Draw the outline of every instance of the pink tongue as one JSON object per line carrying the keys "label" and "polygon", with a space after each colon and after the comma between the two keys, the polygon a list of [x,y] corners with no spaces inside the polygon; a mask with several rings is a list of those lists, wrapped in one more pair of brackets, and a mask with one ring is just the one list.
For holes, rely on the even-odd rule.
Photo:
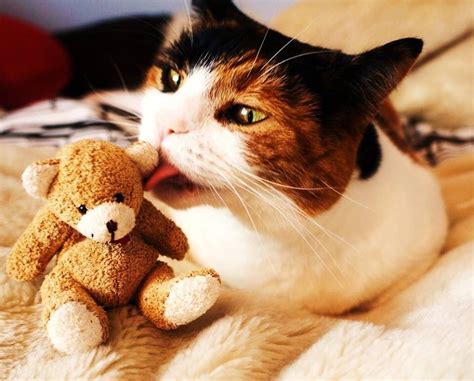
{"label": "pink tongue", "polygon": [[156,184],[166,179],[180,174],[180,171],[175,167],[167,163],[165,163],[158,166],[158,167],[151,177],[147,181],[145,184],[145,190],[148,191],[154,188]]}

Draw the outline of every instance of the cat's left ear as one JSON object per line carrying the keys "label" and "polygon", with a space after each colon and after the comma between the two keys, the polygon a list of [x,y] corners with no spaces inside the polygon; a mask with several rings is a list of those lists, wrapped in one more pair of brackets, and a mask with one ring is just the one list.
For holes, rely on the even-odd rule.
{"label": "cat's left ear", "polygon": [[349,56],[347,62],[338,67],[332,78],[332,82],[325,86],[330,89],[328,97],[332,98],[330,103],[335,106],[332,114],[341,114],[342,109],[348,117],[357,115],[362,118],[369,117],[378,110],[380,104],[400,82],[412,67],[422,50],[423,40],[415,38],[405,38],[397,40],[355,56]]}
{"label": "cat's left ear", "polygon": [[423,40],[415,38],[407,38],[394,41],[359,55],[354,58],[350,70],[353,74],[355,78],[359,80],[359,84],[366,85],[366,90],[373,94],[368,94],[377,104],[385,98],[395,88],[408,72],[421,52],[423,47]]}
{"label": "cat's left ear", "polygon": [[203,20],[210,22],[214,22],[218,23],[228,21],[237,20],[245,16],[234,4],[231,0],[192,0],[192,5],[193,9],[199,17]]}

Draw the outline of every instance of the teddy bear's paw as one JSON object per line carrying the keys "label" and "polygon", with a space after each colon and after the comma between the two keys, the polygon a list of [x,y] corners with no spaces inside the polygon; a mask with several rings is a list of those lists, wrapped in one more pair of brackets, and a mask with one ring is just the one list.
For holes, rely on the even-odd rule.
{"label": "teddy bear's paw", "polygon": [[62,305],[52,313],[47,324],[47,329],[48,335],[52,344],[58,351],[69,354],[74,353],[86,352],[102,343],[103,333],[103,329],[99,320],[84,304],[77,302],[69,302]]}
{"label": "teddy bear's paw", "polygon": [[176,326],[184,325],[198,318],[214,305],[220,293],[220,283],[219,279],[211,274],[204,275],[196,275],[183,278],[179,280],[170,287],[169,294],[165,304],[164,316],[167,321]]}

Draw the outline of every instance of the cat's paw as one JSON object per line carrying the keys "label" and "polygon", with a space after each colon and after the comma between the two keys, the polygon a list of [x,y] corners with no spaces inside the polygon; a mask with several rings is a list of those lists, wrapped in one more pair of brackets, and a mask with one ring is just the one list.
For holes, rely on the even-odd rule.
{"label": "cat's paw", "polygon": [[49,338],[54,348],[61,352],[69,354],[74,353],[86,352],[101,344],[103,340],[103,329],[97,316],[87,309],[84,304],[77,302],[69,302],[62,305],[52,313],[47,324],[47,330]]}
{"label": "cat's paw", "polygon": [[184,325],[191,322],[201,316],[214,305],[220,293],[220,280],[216,273],[206,273],[201,275],[196,274],[185,277],[177,281],[170,287],[169,294],[164,307],[164,316],[167,321],[175,326]]}

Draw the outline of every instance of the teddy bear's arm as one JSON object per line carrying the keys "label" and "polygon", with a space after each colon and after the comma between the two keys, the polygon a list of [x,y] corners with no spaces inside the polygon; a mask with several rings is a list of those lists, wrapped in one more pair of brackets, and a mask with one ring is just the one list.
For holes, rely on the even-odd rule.
{"label": "teddy bear's arm", "polygon": [[29,281],[42,274],[52,257],[59,251],[71,232],[72,228],[60,220],[44,206],[37,214],[34,219],[17,241],[14,246],[8,259],[7,266],[7,272],[10,277],[20,281]]}
{"label": "teddy bear's arm", "polygon": [[161,254],[177,260],[183,259],[189,248],[187,238],[178,226],[171,220],[165,216],[151,204],[148,200],[144,200],[141,207],[140,212],[138,216],[137,227],[146,243],[156,248]]}

